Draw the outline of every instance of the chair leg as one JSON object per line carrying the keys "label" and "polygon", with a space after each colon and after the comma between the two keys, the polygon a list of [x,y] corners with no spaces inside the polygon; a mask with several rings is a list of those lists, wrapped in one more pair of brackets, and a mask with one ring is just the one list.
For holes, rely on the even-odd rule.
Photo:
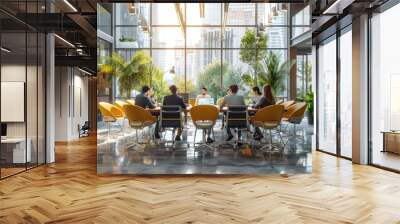
{"label": "chair leg", "polygon": [[195,146],[196,142],[196,141],[197,127],[195,127],[194,137],[193,142],[193,146]]}
{"label": "chair leg", "polygon": [[110,140],[111,126],[110,122],[105,122],[107,123],[108,133],[108,140]]}

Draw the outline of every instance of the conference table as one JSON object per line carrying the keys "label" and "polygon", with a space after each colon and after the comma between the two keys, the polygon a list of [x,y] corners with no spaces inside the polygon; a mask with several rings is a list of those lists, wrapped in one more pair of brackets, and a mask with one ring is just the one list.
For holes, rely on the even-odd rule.
{"label": "conference table", "polygon": [[[156,107],[152,109],[147,108],[149,109],[146,109],[154,115],[158,115],[160,113],[161,109],[161,107]],[[258,111],[259,109],[254,108],[250,107],[248,107],[248,112],[250,113],[254,113]],[[183,110],[181,111],[185,113],[191,112],[190,111],[192,107],[193,106],[189,106],[187,107]],[[220,112],[227,112],[228,108],[229,107],[222,107],[221,109],[220,107]],[[219,108],[218,106],[215,107]]]}
{"label": "conference table", "polygon": [[[161,107],[156,107],[152,109],[148,108],[145,110],[147,110],[154,116],[158,116],[160,115]],[[187,122],[187,113],[191,111],[192,106],[188,105],[184,110],[181,111],[184,112],[185,125]],[[248,112],[250,115],[254,115],[258,110],[259,109],[253,108],[249,106],[248,108]],[[228,107],[224,107],[220,108],[220,112],[223,113],[228,111]],[[218,108],[219,108],[219,106],[213,105]]]}

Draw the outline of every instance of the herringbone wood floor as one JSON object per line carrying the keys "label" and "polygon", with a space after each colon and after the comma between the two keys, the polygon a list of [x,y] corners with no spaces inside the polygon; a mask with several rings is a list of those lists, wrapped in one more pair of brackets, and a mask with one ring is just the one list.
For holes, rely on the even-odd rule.
{"label": "herringbone wood floor", "polygon": [[57,162],[51,165],[40,167],[22,174],[0,181],[0,223],[169,223],[173,224],[184,223],[358,223],[400,223],[400,175],[366,166],[353,165],[348,161],[317,152],[314,153],[313,174],[296,175],[286,178],[277,176],[182,176],[96,176],[96,143],[93,137],[78,142],[57,145]]}

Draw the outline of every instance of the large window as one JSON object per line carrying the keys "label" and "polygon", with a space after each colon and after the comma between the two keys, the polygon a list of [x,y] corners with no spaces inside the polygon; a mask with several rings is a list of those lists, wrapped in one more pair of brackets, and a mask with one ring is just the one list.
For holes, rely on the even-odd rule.
{"label": "large window", "polygon": [[[371,119],[372,155],[372,163],[378,165],[393,169],[400,170],[400,156],[392,152],[399,148],[399,137],[397,133],[400,129],[400,103],[399,99],[400,91],[400,70],[398,56],[400,49],[399,41],[400,34],[396,28],[400,19],[400,5],[397,5],[380,14],[372,16],[372,51],[371,98],[371,109],[370,113]],[[382,132],[391,132],[395,132],[384,142]]]}
{"label": "large window", "polygon": [[[152,57],[153,63],[161,69],[164,76],[164,81],[155,80],[159,75],[153,75],[151,84],[160,85],[164,83],[178,85],[180,91],[189,93],[191,97],[195,97],[202,86],[206,86],[215,99],[225,94],[223,90],[232,84],[241,84],[241,76],[245,73],[254,73],[254,68],[241,59],[241,40],[246,31],[253,31],[259,35],[268,34],[267,46],[259,51],[255,48],[248,51],[254,51],[254,55],[262,51],[267,52],[271,51],[277,54],[282,63],[288,59],[288,40],[289,36],[288,17],[289,8],[288,4],[249,3],[233,3],[229,4],[213,3],[120,3],[115,5],[116,20],[115,25],[115,51],[121,54],[126,60],[139,50],[144,50]],[[279,96],[287,96],[287,78],[285,84],[285,90],[279,93]],[[243,86],[242,90],[247,91],[248,87]]]}
{"label": "large window", "polygon": [[333,37],[325,43],[319,46],[318,53],[318,97],[317,101],[318,107],[318,149],[332,153],[336,153],[337,144],[336,113],[337,108],[336,106],[337,96],[336,85],[337,81],[336,78],[337,74],[336,67],[336,39]]}
{"label": "large window", "polygon": [[352,157],[352,37],[351,26],[340,36],[340,140],[341,146],[340,148],[342,156],[350,158]]}

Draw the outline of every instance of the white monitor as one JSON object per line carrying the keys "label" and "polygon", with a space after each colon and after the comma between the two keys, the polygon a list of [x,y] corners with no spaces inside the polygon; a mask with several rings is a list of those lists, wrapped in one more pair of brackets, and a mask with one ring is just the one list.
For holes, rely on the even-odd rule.
{"label": "white monitor", "polygon": [[197,101],[197,105],[213,105],[214,103],[214,99],[212,98],[198,98]]}

